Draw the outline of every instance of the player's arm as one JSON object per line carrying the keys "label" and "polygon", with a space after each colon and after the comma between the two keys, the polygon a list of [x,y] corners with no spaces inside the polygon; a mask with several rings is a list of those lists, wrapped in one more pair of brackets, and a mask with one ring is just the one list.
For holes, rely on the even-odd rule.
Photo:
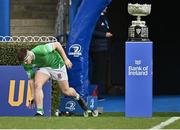
{"label": "player's arm", "polygon": [[31,99],[34,99],[35,98],[34,93],[34,87],[35,89],[34,83],[34,79],[29,79],[29,84],[31,91]]}
{"label": "player's arm", "polygon": [[72,67],[72,63],[71,62],[68,58],[63,48],[59,42],[56,42],[52,44],[54,49],[56,49],[63,59],[65,63],[65,65],[68,67],[66,68],[71,68]]}
{"label": "player's arm", "polygon": [[35,100],[35,96],[34,93],[35,95],[34,89],[35,85],[34,87],[34,79],[29,79],[29,84],[31,92],[31,97],[28,102],[29,102],[27,107],[31,109],[35,107],[35,103],[34,98]]}
{"label": "player's arm", "polygon": [[45,55],[52,52],[52,51],[57,50],[59,54],[60,54],[64,61],[66,66],[68,67],[66,68],[71,68],[72,67],[72,63],[71,62],[67,57],[64,50],[59,42],[52,42],[54,43],[50,43],[43,45],[36,46],[34,49],[31,50],[35,53],[33,54],[44,55]]}
{"label": "player's arm", "polygon": [[29,103],[27,107],[31,109],[32,107],[33,109],[35,105],[33,104],[35,103],[34,101],[35,95],[34,97],[35,94],[34,89],[35,85],[34,87],[34,81],[35,71],[34,73],[32,65],[24,65],[26,64],[23,65],[28,77],[29,84],[31,92],[31,98],[29,99]]}

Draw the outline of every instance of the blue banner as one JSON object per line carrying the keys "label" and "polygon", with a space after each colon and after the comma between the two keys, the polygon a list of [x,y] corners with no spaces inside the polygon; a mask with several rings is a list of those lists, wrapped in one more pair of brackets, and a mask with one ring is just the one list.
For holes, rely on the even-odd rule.
{"label": "blue banner", "polygon": [[126,78],[125,82],[126,86],[125,101],[125,115],[128,117],[151,117],[152,115],[152,79],[153,73],[152,75],[153,70],[152,65],[153,67],[152,47],[153,43],[151,42],[126,42],[126,54],[125,61],[126,59],[125,70]]}
{"label": "blue banner", "polygon": [[[0,66],[0,116],[32,116],[36,113],[36,109],[27,109],[28,101],[31,97],[31,92],[29,84],[28,86],[28,81],[26,73],[22,67],[20,66]],[[46,116],[51,116],[51,83],[49,82],[45,84],[44,88],[43,86],[44,96],[44,107],[45,105],[44,111]]]}
{"label": "blue banner", "polygon": [[0,36],[9,36],[10,34],[10,1],[8,0],[0,0]]}
{"label": "blue banner", "polygon": [[89,46],[93,31],[97,21],[100,15],[103,10],[111,1],[112,0],[95,0],[97,1],[91,0],[82,0],[81,4],[75,17],[71,24],[70,32],[66,49],[69,59],[72,61],[73,65],[72,70],[71,68],[68,72],[69,74],[69,78],[70,86],[74,87],[85,99],[89,95],[88,90],[88,84],[89,86],[88,79],[88,68],[89,50]]}

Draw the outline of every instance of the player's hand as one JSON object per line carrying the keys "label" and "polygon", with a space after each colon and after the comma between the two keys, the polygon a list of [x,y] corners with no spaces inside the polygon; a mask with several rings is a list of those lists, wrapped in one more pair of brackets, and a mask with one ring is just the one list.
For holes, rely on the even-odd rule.
{"label": "player's hand", "polygon": [[30,99],[29,101],[28,99],[28,105],[26,106],[30,109],[36,108],[35,107],[35,103],[34,99]]}
{"label": "player's hand", "polygon": [[67,66],[68,69],[72,68],[72,62],[68,59],[67,59],[64,61],[66,66]]}

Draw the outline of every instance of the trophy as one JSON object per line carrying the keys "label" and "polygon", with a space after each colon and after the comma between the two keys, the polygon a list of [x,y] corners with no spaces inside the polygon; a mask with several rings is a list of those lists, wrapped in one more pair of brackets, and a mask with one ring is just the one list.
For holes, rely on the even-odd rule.
{"label": "trophy", "polygon": [[132,21],[132,25],[129,27],[128,32],[128,41],[149,41],[148,36],[148,26],[147,28],[146,23],[145,21],[141,21],[141,18],[142,16],[146,16],[150,14],[151,10],[151,5],[149,4],[137,4],[139,3],[133,4],[129,3],[128,6],[128,13],[133,16],[137,16],[137,20],[136,21]]}

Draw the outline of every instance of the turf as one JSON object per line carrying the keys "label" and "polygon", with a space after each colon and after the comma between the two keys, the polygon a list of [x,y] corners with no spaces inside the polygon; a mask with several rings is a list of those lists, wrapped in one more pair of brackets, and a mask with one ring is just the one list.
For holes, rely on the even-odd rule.
{"label": "turf", "polygon": [[[180,115],[179,113],[154,113],[152,118],[128,118],[124,116],[124,113],[104,113],[100,115],[98,116],[100,117],[90,117],[86,118],[81,116],[74,116],[68,117],[64,116],[56,117],[0,117],[0,129],[148,129],[168,119],[173,116],[177,116]],[[176,129],[180,128],[180,121],[178,121],[166,128],[171,129],[176,128]]]}

